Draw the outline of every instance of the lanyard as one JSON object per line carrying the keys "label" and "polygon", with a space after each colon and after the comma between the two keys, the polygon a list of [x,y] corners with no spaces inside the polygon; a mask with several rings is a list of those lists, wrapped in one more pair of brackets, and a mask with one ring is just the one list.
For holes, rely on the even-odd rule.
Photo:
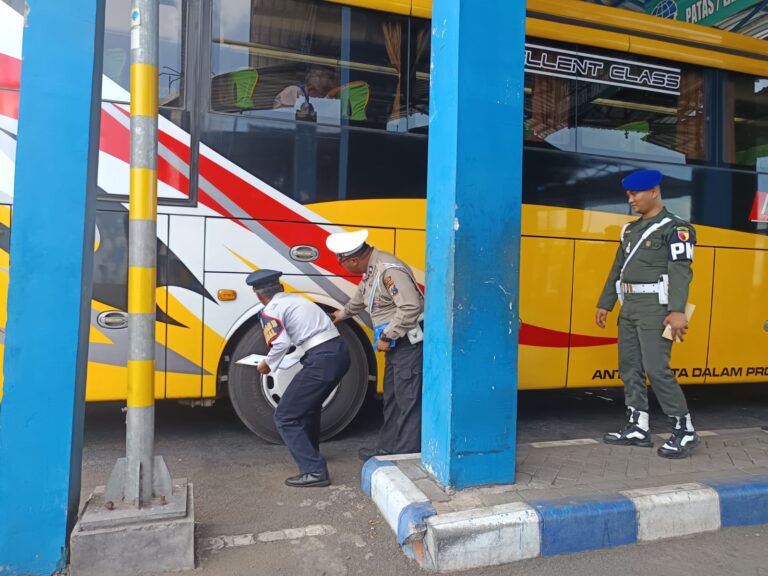
{"label": "lanyard", "polygon": [[[620,278],[623,282],[623,273],[628,263],[635,254],[638,249],[643,243],[652,233],[666,224],[672,220],[668,217],[665,217],[664,219],[657,223],[648,227],[646,230],[627,257],[621,269]],[[623,240],[623,233],[622,238]]]}

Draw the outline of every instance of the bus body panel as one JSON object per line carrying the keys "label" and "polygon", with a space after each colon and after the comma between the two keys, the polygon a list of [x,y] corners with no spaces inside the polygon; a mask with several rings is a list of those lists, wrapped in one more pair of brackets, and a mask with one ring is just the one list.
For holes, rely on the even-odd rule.
{"label": "bus body panel", "polygon": [[[425,285],[427,106],[380,127],[301,123],[281,111],[192,111],[172,102],[160,114],[156,381],[156,398],[212,398],[219,395],[231,345],[253,322],[257,302],[243,280],[255,268],[283,269],[285,289],[303,294],[328,309],[340,307],[354,292],[358,279],[347,275],[323,243],[329,232],[369,228],[371,244],[395,254],[413,267],[418,283]],[[631,122],[621,127],[564,127],[535,141],[536,127],[529,127],[524,154],[520,298],[520,389],[622,385],[617,370],[615,309],[605,330],[594,325],[595,305],[616,250],[621,226],[632,219],[618,184],[623,174],[640,167],[656,167],[664,173],[663,196],[671,210],[693,221],[698,235],[690,300],[697,306],[686,343],[675,345],[672,364],[682,383],[718,383],[768,380],[765,352],[768,347],[768,215],[768,200],[763,201],[768,165],[758,161],[753,168],[723,165],[713,138],[725,129],[708,133],[708,155],[690,160],[668,142],[655,142],[647,122]],[[97,226],[87,400],[125,399],[128,330],[119,317],[127,308],[127,196],[129,177],[129,111],[127,90],[105,75],[104,82],[111,100],[102,102]],[[688,27],[654,21],[658,38],[637,41],[638,23],[652,21],[589,5],[538,0],[528,7],[541,13],[527,20],[532,44],[557,35],[553,50],[578,56],[580,48],[563,42],[589,44],[584,54],[617,59],[631,58],[633,52],[670,58],[652,66],[680,66],[683,61],[741,70],[762,70],[749,53],[765,45],[696,29],[696,45],[681,54],[679,46],[660,37],[678,38]],[[6,299],[23,19],[0,1],[0,302]],[[412,28],[430,31],[419,18],[432,10],[429,0],[399,1],[389,5],[393,14],[411,15]],[[731,97],[723,87],[724,72],[704,71],[702,83],[711,85],[706,106],[723,106]],[[612,153],[584,152],[593,141],[611,138],[620,146]],[[407,80],[412,91],[425,91],[429,75],[420,68]],[[616,18],[616,30],[597,30],[588,24],[604,13]],[[619,91],[582,104],[616,107]],[[644,103],[677,123],[686,120],[679,111],[664,111],[664,105]],[[748,56],[739,56],[712,49],[723,38]],[[376,354],[369,368],[381,387],[383,354]],[[393,76],[391,62],[365,68]],[[547,20],[558,6],[566,11],[563,23]],[[743,157],[760,156],[762,147],[736,150]],[[340,2],[370,8],[382,5],[375,0]],[[316,251],[313,259],[296,258],[291,250]],[[418,126],[405,137],[396,132],[413,120]],[[236,291],[235,300],[220,300],[219,290]],[[344,174],[339,159],[346,145],[349,163]],[[6,305],[0,306],[0,328],[5,329]],[[701,114],[693,103],[686,114],[691,117]],[[359,332],[370,340],[370,330],[362,323]]]}

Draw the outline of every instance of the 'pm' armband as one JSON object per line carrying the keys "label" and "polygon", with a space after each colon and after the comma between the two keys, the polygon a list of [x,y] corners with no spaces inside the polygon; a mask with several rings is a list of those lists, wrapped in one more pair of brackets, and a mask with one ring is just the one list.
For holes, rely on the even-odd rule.
{"label": "'pm' armband", "polygon": [[689,242],[674,242],[669,245],[670,255],[670,260],[675,261],[692,261],[693,259],[694,245]]}

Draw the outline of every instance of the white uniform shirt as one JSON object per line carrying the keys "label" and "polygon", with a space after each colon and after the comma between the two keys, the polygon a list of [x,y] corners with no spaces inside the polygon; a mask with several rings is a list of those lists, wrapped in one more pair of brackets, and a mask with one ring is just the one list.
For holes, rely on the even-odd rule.
{"label": "white uniform shirt", "polygon": [[291,293],[280,292],[274,295],[272,299],[261,312],[262,323],[267,344],[271,346],[266,361],[272,371],[276,369],[284,357],[292,346],[300,346],[309,339],[317,335],[330,330],[337,330],[328,315],[317,305],[304,297]]}

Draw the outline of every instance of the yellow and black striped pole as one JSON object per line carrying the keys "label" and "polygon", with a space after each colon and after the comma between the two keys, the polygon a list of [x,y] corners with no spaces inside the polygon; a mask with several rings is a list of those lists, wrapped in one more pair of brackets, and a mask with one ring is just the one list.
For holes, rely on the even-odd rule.
{"label": "yellow and black striped pole", "polygon": [[130,503],[144,504],[153,498],[154,398],[156,295],[157,167],[158,62],[159,0],[133,0],[131,7],[131,82],[130,129],[131,133],[128,282],[129,350],[128,360],[125,500]]}
{"label": "yellow and black striped pole", "polygon": [[131,81],[130,130],[131,134],[128,279],[129,347],[128,357],[126,458],[118,462],[107,486],[107,499],[120,500],[135,506],[141,506],[151,502],[154,497],[169,497],[171,489],[170,477],[162,458],[154,456],[154,411],[156,292],[157,175],[159,0],[131,0]]}

